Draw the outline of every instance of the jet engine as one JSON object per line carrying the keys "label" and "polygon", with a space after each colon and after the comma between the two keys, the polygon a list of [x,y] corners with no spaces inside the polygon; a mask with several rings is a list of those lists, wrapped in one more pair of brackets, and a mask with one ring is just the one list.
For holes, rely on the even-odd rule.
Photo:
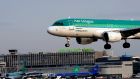
{"label": "jet engine", "polygon": [[84,44],[82,45],[86,44],[89,44],[95,41],[97,41],[97,38],[85,38],[77,37],[76,40],[78,44]]}
{"label": "jet engine", "polygon": [[122,38],[122,36],[120,32],[106,32],[104,33],[103,34],[103,39],[108,42],[116,42],[121,40]]}

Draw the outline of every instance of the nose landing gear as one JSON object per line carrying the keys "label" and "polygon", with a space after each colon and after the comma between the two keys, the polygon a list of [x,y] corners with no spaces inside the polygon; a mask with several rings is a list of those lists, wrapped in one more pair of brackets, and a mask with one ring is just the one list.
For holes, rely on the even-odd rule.
{"label": "nose landing gear", "polygon": [[66,42],[65,47],[70,47],[70,45],[71,44],[67,43]]}
{"label": "nose landing gear", "polygon": [[70,38],[69,37],[65,38],[67,39],[67,44],[66,42],[65,47],[70,47],[70,43],[68,42],[70,42]]}

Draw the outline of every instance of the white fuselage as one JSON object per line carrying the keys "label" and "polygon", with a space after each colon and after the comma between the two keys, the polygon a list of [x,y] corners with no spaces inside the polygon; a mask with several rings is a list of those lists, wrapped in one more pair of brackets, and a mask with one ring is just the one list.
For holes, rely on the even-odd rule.
{"label": "white fuselage", "polygon": [[[122,28],[90,28],[82,27],[68,26],[50,26],[48,29],[48,33],[49,33],[56,36],[65,37],[93,37],[102,38],[102,34],[105,32],[108,32],[113,31],[111,32],[115,31],[113,32],[123,30]],[[138,33],[134,35],[127,37],[131,39],[132,38],[140,38],[140,33]]]}
{"label": "white fuselage", "polygon": [[115,30],[113,31],[118,30],[119,30],[121,29],[117,29],[113,28],[114,29],[110,28],[90,28],[82,27],[68,26],[67,27],[63,26],[52,26],[48,28],[48,32],[53,35],[64,37],[93,37],[93,36],[97,37],[101,37],[104,32]]}

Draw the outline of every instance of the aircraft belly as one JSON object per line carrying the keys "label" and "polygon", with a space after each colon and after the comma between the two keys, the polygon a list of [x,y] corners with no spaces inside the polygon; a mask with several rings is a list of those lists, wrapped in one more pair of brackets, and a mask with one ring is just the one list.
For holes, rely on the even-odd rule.
{"label": "aircraft belly", "polygon": [[62,30],[60,35],[64,37],[76,37],[76,32],[73,30]]}
{"label": "aircraft belly", "polygon": [[76,37],[93,37],[93,33],[89,30],[84,28],[82,29],[76,29],[75,31]]}
{"label": "aircraft belly", "polygon": [[92,37],[92,34],[84,32],[76,32],[76,37]]}
{"label": "aircraft belly", "polygon": [[76,30],[76,36],[83,37],[97,37],[101,38],[103,33],[106,31],[109,31],[109,29],[105,29],[101,28],[103,29],[99,28],[85,28],[87,29],[80,30]]}
{"label": "aircraft belly", "polygon": [[93,36],[100,38],[102,38],[102,34],[105,32],[116,30],[117,30],[119,29],[106,28],[92,28],[91,30],[93,34]]}
{"label": "aircraft belly", "polygon": [[135,38],[140,39],[140,33],[136,33],[138,34],[135,34]]}
{"label": "aircraft belly", "polygon": [[88,31],[92,34],[92,36],[101,38],[103,33],[106,31],[103,29],[92,28]]}

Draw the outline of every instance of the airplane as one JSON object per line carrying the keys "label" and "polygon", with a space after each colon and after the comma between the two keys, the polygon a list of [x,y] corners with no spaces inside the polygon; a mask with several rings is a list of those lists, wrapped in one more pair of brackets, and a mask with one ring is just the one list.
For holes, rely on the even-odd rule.
{"label": "airplane", "polygon": [[123,45],[124,48],[129,48],[131,43],[127,42],[127,39],[140,39],[140,20],[120,20],[102,19],[91,19],[73,18],[68,18],[66,19],[61,19],[56,21],[55,23],[48,27],[47,31],[49,34],[61,37],[66,37],[67,41],[67,44],[66,42],[65,47],[69,47],[70,45],[70,38],[76,38],[77,43],[82,45],[89,44],[93,42],[95,42],[99,39],[101,39],[107,43],[104,46],[105,49],[111,49],[111,44],[108,43],[110,43],[117,42],[123,40],[125,41]]}

